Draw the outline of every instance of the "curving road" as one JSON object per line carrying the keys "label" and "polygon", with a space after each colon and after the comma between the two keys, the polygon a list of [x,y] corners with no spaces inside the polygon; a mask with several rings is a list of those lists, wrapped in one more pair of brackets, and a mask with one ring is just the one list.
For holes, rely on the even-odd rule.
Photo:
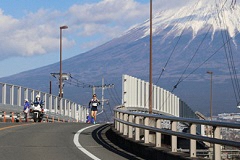
{"label": "curving road", "polygon": [[128,159],[141,159],[137,157],[126,152],[115,146],[108,141],[104,135],[109,125],[93,125],[81,123],[0,123],[0,160],[43,160],[74,160],[79,159],[83,160],[96,159],[117,160]]}

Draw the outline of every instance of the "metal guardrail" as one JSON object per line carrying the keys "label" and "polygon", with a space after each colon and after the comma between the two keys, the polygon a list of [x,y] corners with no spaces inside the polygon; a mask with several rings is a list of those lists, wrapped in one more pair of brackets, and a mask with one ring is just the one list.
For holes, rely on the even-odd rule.
{"label": "metal guardrail", "polygon": [[[0,122],[13,122],[11,123],[18,122],[25,122],[25,120],[24,113],[20,112],[10,112],[0,111]],[[76,119],[75,119],[68,117],[59,115],[51,114],[46,114],[43,118],[41,122],[76,122]],[[34,120],[30,117],[28,117],[28,122]]]}
{"label": "metal guardrail", "polygon": [[[171,135],[171,152],[177,152],[177,137],[185,138],[190,140],[190,157],[196,157],[196,141],[201,141],[208,142],[213,144],[213,160],[217,160],[221,159],[221,145],[231,146],[233,147],[240,148],[240,142],[229,140],[225,140],[221,139],[220,132],[220,128],[223,127],[238,129],[240,129],[240,124],[234,123],[214,121],[201,120],[197,119],[177,117],[161,115],[153,114],[149,114],[130,111],[126,107],[120,106],[113,110],[115,114],[114,122],[114,126],[117,131],[124,135],[128,136],[128,138],[133,138],[137,141],[141,140],[140,139],[140,129],[145,131],[143,133],[144,139],[144,143],[150,143],[149,139],[150,136],[149,131],[155,132],[154,136],[156,141],[154,142],[156,147],[161,147],[161,134]],[[211,126],[213,130],[213,138],[199,135],[196,134],[196,125],[198,124]],[[189,124],[190,133],[177,132],[177,122],[185,123]],[[170,130],[162,128],[161,123],[164,119],[170,121],[171,128]],[[150,124],[150,119],[154,123]]]}
{"label": "metal guardrail", "polygon": [[34,101],[36,95],[38,94],[44,102],[44,109],[48,111],[49,114],[52,114],[64,116],[75,119],[78,122],[85,122],[87,113],[88,113],[88,108],[84,107],[81,105],[64,98],[61,98],[55,95],[50,94],[29,88],[24,87],[0,82],[0,88],[3,92],[0,92],[0,110],[7,110],[10,108],[16,112],[20,112],[24,109],[23,108],[24,99],[28,99]]}

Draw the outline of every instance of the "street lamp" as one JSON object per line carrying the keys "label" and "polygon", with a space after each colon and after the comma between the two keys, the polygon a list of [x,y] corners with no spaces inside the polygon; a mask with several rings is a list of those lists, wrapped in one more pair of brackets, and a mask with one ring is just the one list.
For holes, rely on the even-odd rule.
{"label": "street lamp", "polygon": [[210,84],[211,82],[210,87],[210,118],[212,121],[212,78],[213,72],[211,71],[207,71],[207,73],[211,75],[211,77]]}
{"label": "street lamp", "polygon": [[59,91],[60,89],[59,97],[62,98],[63,97],[62,92],[62,31],[63,29],[67,29],[69,27],[65,25],[66,26],[60,26],[60,69],[59,84]]}

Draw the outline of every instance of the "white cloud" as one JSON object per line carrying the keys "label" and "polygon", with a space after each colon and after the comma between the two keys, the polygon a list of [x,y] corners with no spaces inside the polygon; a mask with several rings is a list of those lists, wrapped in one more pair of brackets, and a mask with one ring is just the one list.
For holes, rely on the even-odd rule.
{"label": "white cloud", "polygon": [[146,20],[149,16],[149,5],[136,2],[135,0],[103,0],[97,3],[89,3],[82,5],[74,5],[70,7],[66,15],[69,18],[68,23],[73,28],[76,30],[78,36],[88,39],[81,44],[80,43],[81,49],[90,49],[97,46],[102,44],[118,36],[128,29],[128,28],[137,23],[141,23]]}
{"label": "white cloud", "polygon": [[[115,37],[120,34],[126,30],[132,25],[144,21],[149,13],[148,14],[148,9],[145,5],[138,3],[133,0],[104,0],[97,3],[92,3],[81,5],[73,5],[69,10],[68,15],[69,19],[69,23],[74,26],[77,31],[79,36],[89,37],[94,36],[94,40],[98,34],[98,40],[97,40],[100,44]],[[89,42],[91,44],[95,44],[97,43]],[[99,41],[100,38],[103,41]]]}
{"label": "white cloud", "polygon": [[[64,42],[63,44],[65,48],[77,47],[81,46],[80,50],[87,50],[97,46],[121,34],[130,27],[135,24],[144,22],[145,20],[149,18],[149,4],[140,3],[135,0],[102,0],[97,3],[91,3],[89,2],[81,5],[73,4],[69,9],[64,12],[56,10],[40,9],[36,12],[26,11],[24,16],[19,19],[14,18],[11,16],[4,14],[3,10],[0,10],[0,24],[1,28],[0,33],[0,58],[3,59],[13,56],[31,56],[37,54],[46,54],[59,51],[59,26],[67,24],[70,27],[65,31],[64,29]],[[165,0],[153,1],[154,10],[158,10],[163,7],[162,3],[166,4],[170,3]],[[83,44],[76,44],[81,43]]]}
{"label": "white cloud", "polygon": [[[53,20],[54,16],[53,17],[49,11],[40,10],[36,13],[31,13],[27,15],[21,19],[14,19],[13,17],[4,15],[4,13],[1,9],[0,16],[0,24],[1,28],[0,37],[0,42],[1,40],[0,47],[1,49],[0,56],[2,60],[14,56],[29,56],[37,54],[46,54],[59,48],[59,37],[57,37],[59,30],[55,28],[56,22],[53,23],[48,20]],[[66,46],[70,46],[74,44],[74,41],[71,41],[64,39],[65,43],[63,44]]]}

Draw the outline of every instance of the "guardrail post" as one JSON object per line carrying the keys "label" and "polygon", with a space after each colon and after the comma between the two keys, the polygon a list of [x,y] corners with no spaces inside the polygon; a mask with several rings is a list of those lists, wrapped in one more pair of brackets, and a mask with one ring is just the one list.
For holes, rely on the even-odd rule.
{"label": "guardrail post", "polygon": [[[221,159],[221,146],[218,144],[214,144],[213,153],[214,160],[218,160]],[[216,126],[213,127],[214,138],[220,139],[220,128]]]}
{"label": "guardrail post", "polygon": [[[149,130],[145,129],[144,130],[144,143],[149,143]],[[149,117],[145,117],[144,120],[144,124],[145,126],[149,126]]]}
{"label": "guardrail post", "polygon": [[[196,157],[196,140],[191,139],[190,142],[190,157]],[[195,135],[196,135],[196,124],[190,124],[190,134]]]}
{"label": "guardrail post", "polygon": [[58,103],[59,109],[59,114],[62,115],[63,102],[63,98],[60,98],[59,101],[59,105]]}
{"label": "guardrail post", "polygon": [[[114,118],[114,128],[117,129],[117,122]],[[114,113],[114,117],[117,118],[119,118],[117,116],[117,112],[115,110]]]}
{"label": "guardrail post", "polygon": [[[122,133],[123,133],[123,123],[120,123],[120,128],[119,132]],[[120,113],[120,119],[123,120],[123,113]]]}
{"label": "guardrail post", "polygon": [[[120,126],[119,122],[115,120],[115,128],[118,132],[120,130]],[[120,116],[119,112],[114,113],[116,114],[116,118],[118,118],[119,120]]]}
{"label": "guardrail post", "polygon": [[12,123],[14,123],[14,112],[12,112]]}
{"label": "guardrail post", "polygon": [[22,98],[21,90],[23,89],[19,86],[17,89],[17,105],[20,106],[21,106],[21,96]]}
{"label": "guardrail post", "polygon": [[[161,133],[160,132],[156,132],[156,138],[155,142],[156,140],[155,145],[157,147],[161,147]],[[155,127],[160,129],[161,127],[161,119],[157,119],[155,123]]]}
{"label": "guardrail post", "polygon": [[[172,152],[177,152],[177,136],[173,136],[172,134],[171,138],[171,142]],[[175,121],[171,121],[171,127],[172,131],[177,131],[177,122]]]}
{"label": "guardrail post", "polygon": [[[129,125],[128,128],[128,138],[133,138],[133,127]],[[133,121],[133,115],[129,115],[129,120],[128,118],[129,123],[132,123]]]}
{"label": "guardrail post", "polygon": [[[135,127],[135,140],[138,141],[140,140],[140,128]],[[135,124],[139,124],[140,122],[140,118],[141,117],[137,116],[135,118]]]}
{"label": "guardrail post", "polygon": [[7,88],[7,84],[2,84],[2,104],[6,104],[6,99],[7,95],[6,97],[7,90],[6,92]]}
{"label": "guardrail post", "polygon": [[[128,125],[124,124],[123,127],[123,135],[127,135],[128,133]],[[127,121],[128,119],[128,114],[124,114],[124,121]]]}

